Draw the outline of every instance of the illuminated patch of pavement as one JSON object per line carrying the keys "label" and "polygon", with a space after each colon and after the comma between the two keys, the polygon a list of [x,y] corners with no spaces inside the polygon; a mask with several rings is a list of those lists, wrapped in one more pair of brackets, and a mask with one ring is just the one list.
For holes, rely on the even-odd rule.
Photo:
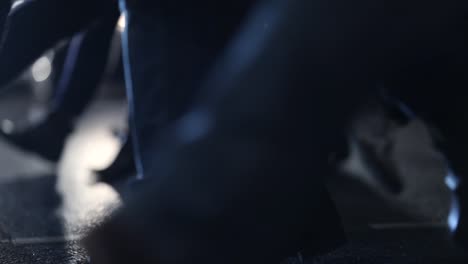
{"label": "illuminated patch of pavement", "polygon": [[[0,264],[27,264],[31,263],[50,264],[84,264],[89,262],[85,252],[79,244],[79,238],[111,211],[119,202],[119,197],[111,187],[104,184],[95,184],[90,170],[104,167],[110,163],[118,148],[118,141],[112,135],[111,128],[122,125],[125,121],[125,115],[121,103],[107,102],[100,102],[86,117],[68,141],[66,150],[59,165],[55,168],[37,158],[20,152],[0,141],[0,244]],[[468,263],[468,257],[453,245],[441,220],[446,211],[444,207],[427,201],[439,200],[444,201],[446,193],[430,186],[441,179],[424,174],[425,186],[432,191],[430,199],[426,199],[422,193],[406,193],[398,199],[413,201],[412,207],[400,208],[387,197],[357,181],[340,177],[331,177],[330,189],[338,207],[350,239],[348,244],[328,254],[309,259],[290,258],[287,263],[302,263],[313,264],[332,263],[336,264],[363,263]],[[10,112],[21,105],[11,102],[0,105],[0,118],[7,117]],[[422,175],[417,175],[411,182],[420,182]],[[427,160],[420,160],[421,165]],[[420,201],[416,206],[415,201]]]}

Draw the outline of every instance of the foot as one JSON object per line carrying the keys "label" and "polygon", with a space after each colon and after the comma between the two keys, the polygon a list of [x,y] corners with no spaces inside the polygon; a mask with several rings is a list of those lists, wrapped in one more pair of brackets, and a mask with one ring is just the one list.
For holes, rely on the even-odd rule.
{"label": "foot", "polygon": [[124,142],[122,147],[111,165],[105,169],[101,170],[96,170],[95,172],[98,176],[98,181],[99,181],[111,184],[117,181],[123,180],[128,178],[136,174],[136,170],[135,163],[133,155],[133,149],[130,138]]}
{"label": "foot", "polygon": [[[186,262],[201,263],[217,263],[222,262],[233,263],[230,258],[236,257],[236,250],[229,246],[225,253],[221,250],[212,250],[213,247],[210,234],[222,226],[213,226],[212,230],[210,225],[202,225],[201,229],[197,228],[200,223],[191,221],[178,214],[177,208],[166,209],[162,212],[155,213],[155,211],[163,208],[159,203],[153,204],[147,199],[139,200],[142,196],[137,197],[133,196],[133,201],[129,200],[120,211],[86,236],[82,242],[90,257],[91,263],[109,264],[130,263],[182,263]],[[317,217],[324,221],[312,222],[309,229],[304,232],[303,238],[299,241],[292,241],[283,245],[279,250],[284,251],[297,252],[287,260],[296,259],[300,263],[315,256],[327,253],[343,245],[346,241],[339,219],[335,213],[331,200],[327,200],[316,209],[326,216]],[[220,237],[214,241],[220,245],[236,245],[236,242],[229,241],[229,237]],[[261,254],[267,254],[276,255],[270,250],[265,250],[264,245],[259,243],[258,249]],[[279,263],[285,259],[280,257],[268,263]],[[173,237],[180,239],[181,243],[167,243],[167,241],[172,242]],[[244,263],[261,263],[256,261],[249,261]],[[200,256],[204,256],[204,261],[200,261]],[[258,234],[252,232],[253,238]],[[180,256],[185,259],[177,261]],[[169,217],[165,222],[160,220]],[[252,250],[251,254],[259,253]],[[277,238],[271,235],[273,241]],[[203,237],[208,235],[209,239]],[[178,252],[174,256],[173,252]]]}
{"label": "foot", "polygon": [[29,124],[23,127],[18,127],[5,119],[4,124],[0,130],[0,136],[4,138],[7,142],[24,151],[34,153],[47,160],[53,162],[57,162],[60,158],[67,137],[72,130],[72,125],[69,119],[59,114],[50,114],[44,119],[36,124]]}

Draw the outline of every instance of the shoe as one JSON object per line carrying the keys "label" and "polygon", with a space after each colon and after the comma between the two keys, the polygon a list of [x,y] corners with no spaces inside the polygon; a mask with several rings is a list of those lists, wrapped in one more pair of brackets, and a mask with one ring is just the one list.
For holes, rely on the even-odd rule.
{"label": "shoe", "polygon": [[36,154],[45,159],[52,162],[59,162],[65,142],[68,136],[72,131],[72,125],[70,119],[59,114],[49,114],[46,118],[36,124],[29,124],[23,127],[16,127],[9,121],[6,120],[3,122],[10,125],[4,126],[0,129],[0,136],[4,138],[8,143],[24,151]]}
{"label": "shoe", "polygon": [[136,174],[136,168],[133,153],[133,147],[131,143],[131,139],[129,137],[124,143],[122,147],[111,165],[105,169],[101,170],[95,170],[98,180],[99,181],[111,184],[115,183],[116,181],[120,181],[128,178]]}
{"label": "shoe", "polygon": [[[192,220],[193,215],[182,216],[177,214],[178,210],[168,207],[162,213],[171,222],[161,221],[154,212],[154,207],[161,209],[160,204],[152,204],[151,200],[139,198],[137,203],[131,203],[137,200],[129,201],[108,220],[93,230],[83,239],[82,243],[89,255],[91,263],[110,264],[141,263],[242,263],[250,264],[259,263],[284,263],[293,259],[297,260],[301,263],[316,256],[325,254],[342,246],[347,242],[338,217],[334,214],[328,214],[334,207],[331,200],[322,203],[317,210],[324,209],[325,216],[319,215],[322,221],[312,222],[309,228],[310,233],[305,230],[302,239],[288,243],[277,249],[266,250],[264,245],[258,245],[258,252],[240,253],[235,246],[237,242],[229,241],[229,237],[221,237],[215,240],[216,245],[212,245],[210,240],[214,235],[209,232],[217,229],[215,225],[212,230],[209,226],[202,225],[202,229],[195,228],[201,223]],[[254,259],[257,253],[262,259],[264,254],[273,255],[268,262],[260,262]],[[231,260],[237,258],[239,253],[245,261],[237,262]],[[172,229],[179,226],[184,230]],[[218,247],[223,250],[210,250]],[[277,238],[271,234],[272,240]],[[280,237],[285,234],[278,234]],[[259,235],[255,233],[253,237]]]}

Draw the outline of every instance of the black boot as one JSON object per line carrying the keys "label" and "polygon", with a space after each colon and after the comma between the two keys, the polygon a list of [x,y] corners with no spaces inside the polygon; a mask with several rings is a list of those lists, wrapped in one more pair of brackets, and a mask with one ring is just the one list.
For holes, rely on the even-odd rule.
{"label": "black boot", "polygon": [[95,172],[98,176],[98,181],[100,181],[111,184],[116,182],[127,178],[136,174],[136,169],[135,162],[133,154],[133,147],[130,136],[128,135],[119,152],[113,162],[110,166],[102,170],[96,170]]}
{"label": "black boot", "polygon": [[24,151],[36,154],[43,158],[52,162],[56,162],[60,159],[67,136],[71,133],[73,127],[72,120],[65,115],[57,113],[51,113],[43,120],[36,124],[29,124],[23,127],[3,127],[0,131],[0,136],[4,138],[7,142]]}

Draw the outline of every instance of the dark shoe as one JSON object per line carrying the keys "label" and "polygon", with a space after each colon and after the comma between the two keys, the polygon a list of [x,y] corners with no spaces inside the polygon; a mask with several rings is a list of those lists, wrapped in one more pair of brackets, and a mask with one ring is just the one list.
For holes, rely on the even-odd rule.
{"label": "dark shoe", "polygon": [[111,184],[128,178],[136,174],[136,168],[133,153],[133,149],[130,138],[126,140],[113,162],[110,166],[105,169],[101,170],[96,170],[95,172],[98,177],[98,181],[99,181]]}
{"label": "dark shoe", "polygon": [[[237,241],[229,241],[230,237],[222,237],[215,241],[218,246],[212,245],[210,240],[217,234],[209,233],[218,227],[211,229],[207,226],[202,225],[202,231],[196,228],[200,223],[196,221],[192,223],[192,214],[185,216],[177,214],[177,209],[165,208],[164,217],[170,216],[169,222],[161,221],[152,214],[154,207],[159,207],[159,203],[151,205],[151,200],[143,199],[137,204],[128,204],[107,221],[93,230],[82,242],[90,257],[91,263],[110,264],[140,263],[234,263],[230,260],[236,258],[237,248],[229,245],[236,245]],[[243,256],[252,255],[251,259],[242,257],[246,261],[237,263],[287,263],[294,259],[302,263],[316,256],[325,254],[345,244],[346,240],[339,218],[335,214],[334,207],[330,199],[321,204],[317,210],[326,214],[317,216],[324,221],[318,222],[312,222],[309,228],[310,233],[305,230],[301,241],[291,241],[279,248],[271,248],[267,251],[262,244],[258,244],[258,252],[252,252]],[[254,261],[254,255],[258,253],[264,254],[277,255],[272,261],[264,262]],[[276,251],[291,252],[290,258],[280,257]],[[230,249],[225,251],[209,250],[218,247],[224,250],[224,244]],[[172,229],[172,225],[182,227],[183,231],[179,231]],[[274,234],[265,234],[270,237],[275,240]],[[253,232],[251,237],[255,237],[259,234]],[[169,231],[162,227],[171,226]],[[329,214],[331,208],[333,213]]]}
{"label": "dark shoe", "polygon": [[[7,142],[24,151],[36,154],[43,158],[52,162],[56,162],[60,159],[67,136],[71,133],[72,129],[71,121],[67,118],[58,114],[51,114],[40,122],[36,124],[18,128],[11,125],[2,127],[0,131],[0,136],[4,138]],[[7,123],[11,121],[3,121]]]}
{"label": "dark shoe", "polygon": [[130,198],[133,196],[137,193],[138,193],[147,186],[148,182],[148,179],[144,179],[139,176],[134,174],[130,176],[125,180],[121,182],[117,183],[110,183],[117,192],[119,193],[121,200],[124,204],[131,200]]}
{"label": "dark shoe", "polygon": [[[311,226],[311,231],[309,236],[305,236],[305,239],[300,247],[301,248],[296,257],[299,261],[299,263],[303,263],[303,261],[319,255],[322,255],[334,250],[344,245],[347,241],[344,229],[342,225],[341,219],[333,202],[329,196],[326,196],[318,210],[328,216],[323,218],[318,218],[316,223],[314,223],[314,227]],[[320,231],[314,230],[317,226],[322,227]]]}

